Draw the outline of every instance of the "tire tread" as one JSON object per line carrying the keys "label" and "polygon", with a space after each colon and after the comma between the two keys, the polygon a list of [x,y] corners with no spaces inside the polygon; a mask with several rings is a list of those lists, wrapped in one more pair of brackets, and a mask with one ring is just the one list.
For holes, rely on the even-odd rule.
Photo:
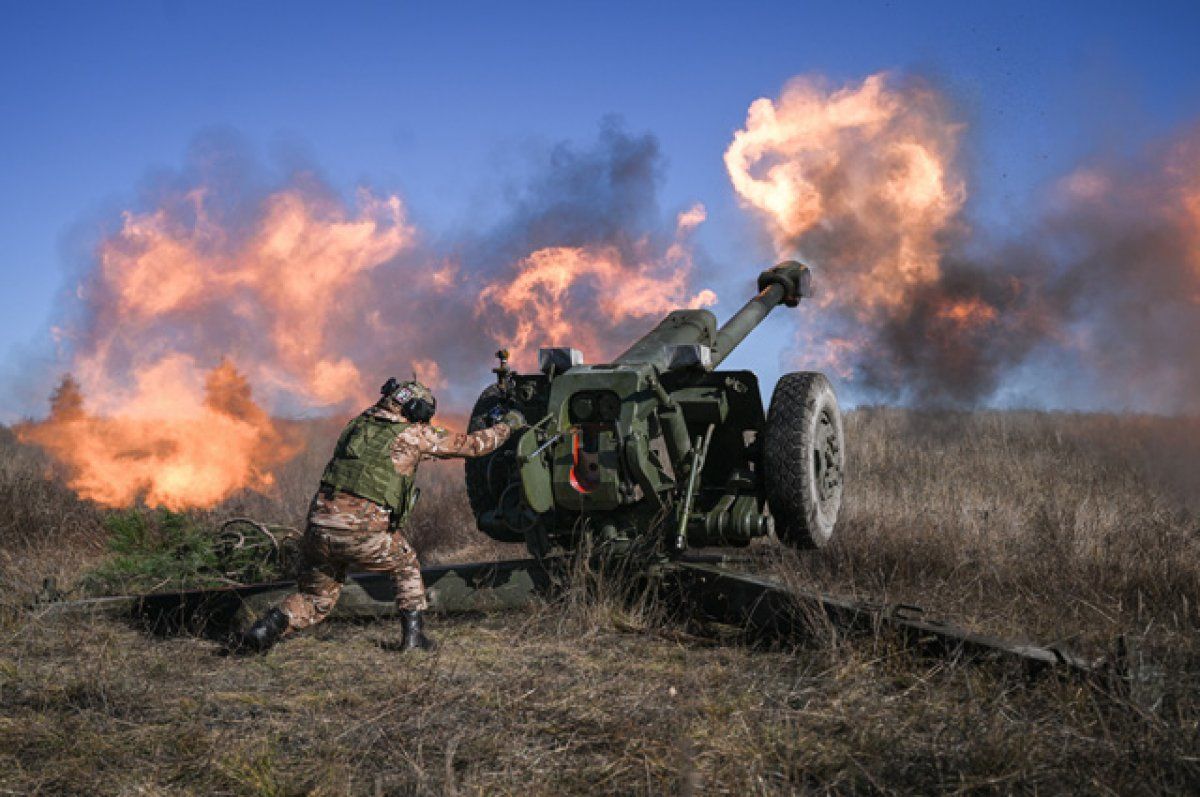
{"label": "tire tread", "polygon": [[814,479],[811,452],[814,445],[812,416],[820,411],[823,397],[833,397],[833,408],[837,411],[836,399],[827,378],[819,372],[797,372],[783,375],[775,387],[769,408],[764,437],[764,480],[771,512],[776,524],[776,534],[785,542],[798,548],[813,548],[825,546],[830,538],[819,529],[819,510],[815,497],[809,488],[810,480]]}

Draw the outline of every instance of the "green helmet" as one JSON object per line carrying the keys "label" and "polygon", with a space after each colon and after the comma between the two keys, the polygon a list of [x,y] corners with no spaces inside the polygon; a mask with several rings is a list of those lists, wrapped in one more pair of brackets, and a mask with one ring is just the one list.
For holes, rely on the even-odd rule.
{"label": "green helmet", "polygon": [[429,421],[433,416],[436,410],[436,400],[431,390],[416,380],[400,382],[391,376],[381,388],[381,394],[385,399],[389,399],[399,406],[401,414],[410,421],[419,423]]}

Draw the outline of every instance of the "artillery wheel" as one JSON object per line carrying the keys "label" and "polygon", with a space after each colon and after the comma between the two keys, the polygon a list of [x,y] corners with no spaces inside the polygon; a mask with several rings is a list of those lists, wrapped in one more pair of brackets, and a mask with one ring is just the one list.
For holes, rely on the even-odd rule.
{"label": "artillery wheel", "polygon": [[[486,511],[497,509],[505,492],[516,475],[516,464],[513,449],[515,442],[511,439],[495,451],[485,456],[465,459],[465,482],[471,509],[477,520]],[[503,394],[499,385],[493,384],[483,390],[472,409],[468,429],[469,433],[491,426],[487,416],[492,409],[499,406],[507,409],[512,406]],[[486,529],[479,525],[480,531],[496,541],[507,543],[525,543],[525,531],[490,528]]]}
{"label": "artillery wheel", "polygon": [[842,497],[845,463],[843,424],[835,393],[827,378],[822,373],[800,372],[783,375],[775,387],[766,422],[763,444],[763,468],[767,497],[778,538],[797,548],[820,548],[831,541]]}

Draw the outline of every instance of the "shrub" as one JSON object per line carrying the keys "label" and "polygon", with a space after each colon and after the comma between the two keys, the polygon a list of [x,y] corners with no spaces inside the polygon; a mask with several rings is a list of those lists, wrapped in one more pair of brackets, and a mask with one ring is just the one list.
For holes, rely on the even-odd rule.
{"label": "shrub", "polygon": [[214,537],[207,533],[190,515],[166,510],[131,510],[114,511],[104,516],[103,525],[108,535],[107,547],[110,555],[84,578],[85,588],[90,592],[107,594],[152,591],[166,587],[207,586],[223,582]]}

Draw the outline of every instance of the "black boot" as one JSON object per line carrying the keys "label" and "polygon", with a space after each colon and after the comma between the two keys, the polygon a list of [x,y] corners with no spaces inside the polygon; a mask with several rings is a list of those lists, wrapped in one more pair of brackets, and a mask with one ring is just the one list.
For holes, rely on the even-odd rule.
{"label": "black boot", "polygon": [[399,610],[403,629],[403,637],[399,648],[402,652],[416,649],[428,651],[434,650],[437,646],[435,641],[427,637],[424,633],[423,617],[421,611],[405,610]]}
{"label": "black boot", "polygon": [[288,626],[288,616],[278,608],[273,608],[264,616],[259,619],[248,629],[242,633],[235,647],[238,652],[249,653],[265,653],[281,638]]}

